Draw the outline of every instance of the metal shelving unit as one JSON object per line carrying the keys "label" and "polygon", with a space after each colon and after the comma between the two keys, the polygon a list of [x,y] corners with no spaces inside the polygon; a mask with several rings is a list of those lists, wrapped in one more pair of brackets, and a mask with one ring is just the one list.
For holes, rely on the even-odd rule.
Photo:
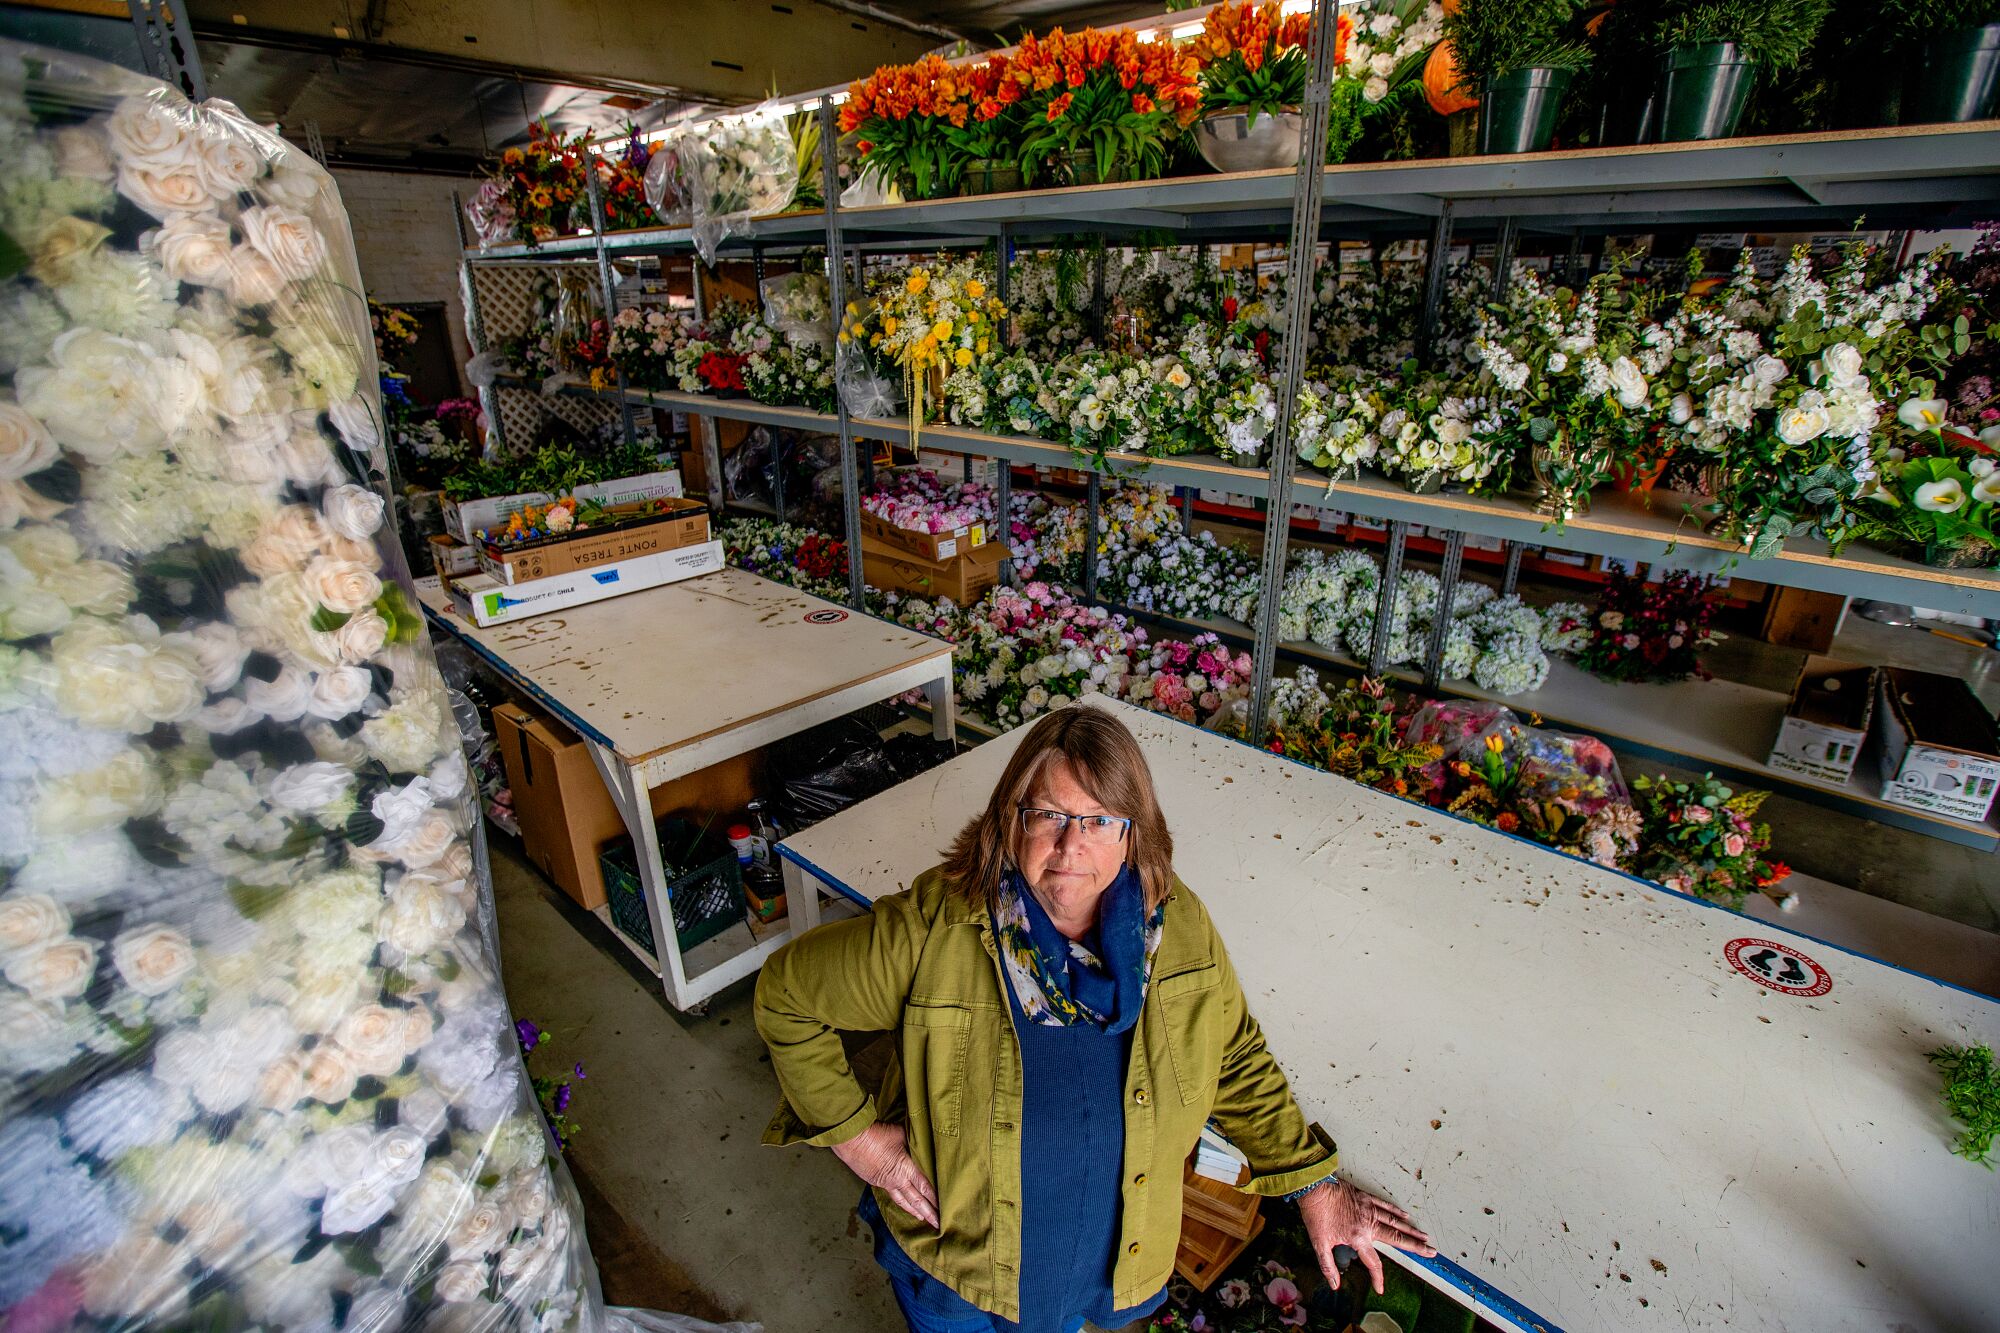
{"label": "metal shelving unit", "polygon": [[[724,246],[731,255],[826,250],[836,310],[862,253],[991,246],[999,252],[1001,295],[1015,245],[1094,233],[1176,243],[1284,238],[1292,291],[1309,290],[1317,242],[1427,237],[1429,256],[1448,255],[1454,239],[1492,240],[1499,271],[1523,232],[1571,238],[1663,228],[1848,225],[1865,212],[1871,227],[1962,225],[2000,201],[2000,122],[1984,122],[1492,157],[1318,167],[1310,144],[1300,168],[841,209],[833,180],[824,182],[827,209],[758,218]],[[1293,474],[1289,411],[1303,377],[1302,328],[1286,339],[1271,468],[1241,468],[1212,457],[1109,456],[1097,471],[1185,488],[1217,489],[1264,500],[1265,587],[1281,582],[1294,503],[1386,521],[1385,566],[1398,569],[1412,526],[1502,539],[1513,556],[1530,544],[1866,598],[2000,618],[2000,571],[1938,569],[1858,546],[1835,558],[1822,544],[1798,540],[1764,561],[1704,533],[1687,497],[1596,494],[1591,512],[1556,530],[1521,501],[1411,492],[1380,476],[1330,484],[1320,473]],[[859,440],[908,445],[908,425],[702,395],[625,390],[627,403],[840,436],[850,549],[859,550]],[[597,261],[610,307],[609,258],[691,251],[688,228],[659,228],[468,252],[467,263]],[[1093,469],[1062,443],[926,424],[923,446],[1023,464]],[[1254,646],[1257,726],[1277,653],[1277,598],[1269,597],[1245,633]],[[1705,749],[1734,747],[1736,738],[1714,737],[1715,745],[1651,748],[1799,789],[1809,787]],[[1857,787],[1823,794],[1828,802],[1910,827],[1941,822],[1907,817]],[[1382,672],[1387,633],[1365,664],[1306,645],[1283,645],[1286,653]],[[1428,687],[1467,693],[1437,678],[1444,641],[1437,635],[1420,678]],[[1937,835],[1991,848],[1994,831],[1967,825]],[[1329,54],[1316,51],[1309,98],[1325,97]],[[1458,576],[1462,536],[1446,543],[1444,596]],[[820,101],[823,132],[832,136],[833,102]],[[861,606],[860,561],[854,561],[851,598]],[[1003,507],[1013,474],[1000,468]],[[1648,750],[1645,737],[1624,736],[1636,750]],[[1519,560],[1508,559],[1508,588]]]}

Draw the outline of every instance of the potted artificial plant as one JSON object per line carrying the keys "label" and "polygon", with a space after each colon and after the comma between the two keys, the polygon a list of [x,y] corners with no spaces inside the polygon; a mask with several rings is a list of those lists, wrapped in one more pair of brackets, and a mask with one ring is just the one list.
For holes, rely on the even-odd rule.
{"label": "potted artificial plant", "polygon": [[1280,20],[1276,6],[1225,2],[1212,9],[1191,49],[1201,66],[1202,115],[1196,130],[1196,143],[1204,159],[1218,171],[1228,173],[1297,165],[1303,139],[1302,108],[1310,65],[1308,53],[1309,14]]}
{"label": "potted artificial plant", "polygon": [[1794,67],[1810,48],[1832,5],[1832,0],[1765,0],[1752,4],[1729,4],[1711,0],[1664,0],[1646,14],[1651,46],[1660,53],[1658,112],[1650,138],[1661,143],[1728,138],[1736,133],[1759,69],[1778,70]]}
{"label": "potted artificial plant", "polygon": [[1901,106],[1901,124],[1919,124],[1987,119],[2000,113],[2000,0],[1883,0],[1879,16],[1909,53]]}
{"label": "potted artificial plant", "polygon": [[1479,151],[1488,155],[1546,150],[1552,137],[1561,100],[1575,74],[1589,63],[1591,51],[1581,38],[1581,0],[1464,0],[1446,17],[1444,31],[1458,67],[1480,95]]}

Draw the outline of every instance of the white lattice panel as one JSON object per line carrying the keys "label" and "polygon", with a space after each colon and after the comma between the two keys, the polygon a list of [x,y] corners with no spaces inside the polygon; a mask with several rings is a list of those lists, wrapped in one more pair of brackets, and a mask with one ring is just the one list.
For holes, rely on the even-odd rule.
{"label": "white lattice panel", "polygon": [[[551,264],[472,264],[470,271],[479,310],[479,324],[485,342],[481,350],[492,349],[527,332],[536,317],[540,305],[539,292],[552,278],[557,268],[575,266]],[[543,396],[535,390],[501,386],[495,393],[502,434],[510,450],[518,452],[535,443],[548,419],[554,418],[587,433],[618,419],[618,408],[609,402],[566,395]]]}

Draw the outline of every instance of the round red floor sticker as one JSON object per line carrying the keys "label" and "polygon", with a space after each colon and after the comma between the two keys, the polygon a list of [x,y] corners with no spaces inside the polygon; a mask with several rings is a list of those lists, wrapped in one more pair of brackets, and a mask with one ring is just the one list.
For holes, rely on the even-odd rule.
{"label": "round red floor sticker", "polygon": [[849,617],[849,611],[833,608],[825,608],[808,612],[802,617],[806,622],[814,624],[834,624],[843,621]]}
{"label": "round red floor sticker", "polygon": [[1833,985],[1830,974],[1816,961],[1793,948],[1767,940],[1752,938],[1739,938],[1729,942],[1724,949],[1725,957],[1732,967],[1761,986],[1785,994],[1803,997],[1815,997],[1827,994]]}

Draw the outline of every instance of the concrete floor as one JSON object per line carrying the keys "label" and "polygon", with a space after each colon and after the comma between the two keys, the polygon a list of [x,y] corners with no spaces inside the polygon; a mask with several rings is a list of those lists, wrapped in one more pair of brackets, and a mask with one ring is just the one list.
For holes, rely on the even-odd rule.
{"label": "concrete floor", "polygon": [[850,1217],[860,1189],[855,1179],[828,1151],[766,1148],[759,1141],[779,1094],[751,1016],[752,979],[725,990],[699,1019],[673,1012],[657,985],[599,923],[546,883],[504,834],[490,838],[505,987],[514,1016],[532,1018],[551,1035],[545,1052],[553,1066],[581,1060],[587,1073],[570,1111],[583,1128],[568,1151],[608,1302],[723,1319],[761,1320],[771,1333],[882,1333],[903,1327],[885,1281],[872,1261],[867,1230]]}

